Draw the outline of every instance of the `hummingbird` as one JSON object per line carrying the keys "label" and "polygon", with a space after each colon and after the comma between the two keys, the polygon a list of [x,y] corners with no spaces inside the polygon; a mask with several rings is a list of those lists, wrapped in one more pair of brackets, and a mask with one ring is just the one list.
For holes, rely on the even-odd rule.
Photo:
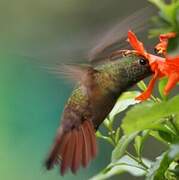
{"label": "hummingbird", "polygon": [[56,164],[60,164],[60,171],[62,175],[70,168],[73,173],[76,173],[80,166],[86,167],[91,159],[95,157],[97,153],[97,146],[95,134],[96,131],[100,125],[111,111],[121,93],[125,91],[136,83],[152,74],[148,60],[134,53],[127,54],[128,55],[95,67],[87,65],[75,66],[73,65],[66,68],[72,77],[79,81],[78,85],[73,91],[65,106],[61,122],[61,125],[58,130],[51,150],[45,163],[48,170],[50,170]]}
{"label": "hummingbird", "polygon": [[[87,167],[90,161],[96,157],[98,151],[95,133],[101,124],[113,108],[119,96],[125,91],[141,80],[151,75],[152,73],[150,66],[147,59],[133,51],[127,50],[118,51],[120,49],[113,50],[110,56],[108,51],[109,47],[113,49],[113,45],[120,39],[112,38],[117,35],[112,33],[119,29],[118,33],[124,34],[125,29],[128,30],[131,25],[131,22],[137,24],[137,27],[144,22],[144,20],[148,19],[148,15],[145,8],[126,19],[122,21],[115,31],[109,32],[104,40],[95,47],[91,52],[89,59],[94,60],[103,59],[107,60],[104,63],[96,65],[91,64],[89,65],[65,65],[63,68],[64,73],[77,83],[77,84],[67,102],[64,108],[63,114],[61,118],[61,124],[56,133],[52,147],[45,162],[46,169],[51,170],[56,165],[60,166],[60,172],[63,176],[69,168],[74,175],[80,167]],[[126,27],[121,28],[121,25]]]}

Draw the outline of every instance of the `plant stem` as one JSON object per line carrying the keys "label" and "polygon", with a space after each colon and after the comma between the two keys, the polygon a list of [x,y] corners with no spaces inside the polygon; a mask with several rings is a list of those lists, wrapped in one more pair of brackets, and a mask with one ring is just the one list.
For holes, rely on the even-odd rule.
{"label": "plant stem", "polygon": [[141,158],[137,158],[131,154],[127,151],[124,152],[128,155],[128,156],[134,160],[139,164],[144,167],[147,172],[149,168],[144,162],[143,162]]}
{"label": "plant stem", "polygon": [[161,99],[154,97],[156,96],[151,95],[151,98],[150,99],[154,101],[156,103],[160,103],[161,101]]}
{"label": "plant stem", "polygon": [[109,130],[109,135],[114,144],[114,148],[117,144],[117,142],[115,140],[115,135],[116,131],[113,130],[113,124],[112,124],[110,119],[109,118],[108,116],[107,119],[109,121],[109,125],[108,126],[104,126]]}
{"label": "plant stem", "polygon": [[125,165],[138,168],[143,170],[147,172],[146,168],[138,166],[132,164],[124,163],[117,163],[111,167],[118,165]]}

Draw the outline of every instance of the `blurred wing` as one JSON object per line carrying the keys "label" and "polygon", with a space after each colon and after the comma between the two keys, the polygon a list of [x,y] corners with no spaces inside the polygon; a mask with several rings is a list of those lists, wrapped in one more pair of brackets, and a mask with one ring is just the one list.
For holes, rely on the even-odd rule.
{"label": "blurred wing", "polygon": [[144,8],[136,12],[123,20],[112,29],[108,32],[104,34],[104,35],[96,45],[91,51],[89,51],[88,57],[90,61],[96,61],[100,60],[105,59],[108,57],[109,57],[110,53],[123,47],[124,49],[124,46],[127,46],[126,40],[127,38],[127,34],[128,30],[132,29],[135,33],[136,32],[142,31],[146,29],[150,26],[150,23],[147,23],[150,17],[153,13],[153,10],[149,7],[145,8]]}
{"label": "blurred wing", "polygon": [[69,80],[72,80],[72,82],[77,82],[81,81],[87,77],[87,75],[96,71],[92,66],[85,64],[47,64],[40,67],[49,73],[56,75],[59,78],[65,78]]}
{"label": "blurred wing", "polygon": [[[123,49],[129,44],[126,42],[127,34],[128,30],[131,29],[136,32],[137,32],[141,31],[145,29],[150,25],[148,24],[147,23],[149,18],[153,13],[151,8],[144,8],[134,13],[128,17],[123,20],[112,29],[106,33],[104,35],[97,44],[94,48],[89,51],[88,55],[88,59],[92,62],[96,63],[102,60],[108,59],[112,52],[116,51],[117,50]],[[53,74],[61,78],[65,77],[65,78],[73,80],[73,82],[77,80],[78,81],[85,70],[85,68],[82,68],[76,65],[67,65],[59,64],[64,62],[63,58],[67,64],[70,62],[78,62],[74,59],[82,59],[74,55],[77,53],[72,53],[73,54],[73,58],[62,57],[62,55],[57,58],[40,57],[39,58],[35,56],[35,58],[30,55],[21,55],[19,56],[24,56],[24,59],[28,60],[30,62],[34,62],[35,64],[40,66],[40,67],[48,72]],[[71,49],[67,48],[69,53],[65,53],[67,54],[71,54],[71,50]],[[72,46],[78,47],[80,46],[76,44],[76,46],[74,45]],[[84,52],[83,55],[85,56]],[[87,49],[86,52],[88,52]],[[48,50],[47,53],[49,52]]]}
{"label": "blurred wing", "polygon": [[54,60],[54,61],[49,62],[49,60],[45,60],[28,56],[16,54],[15,53],[11,54],[14,55],[18,57],[23,58],[25,64],[26,63],[34,64],[35,67],[37,67],[43,71],[56,76],[57,78],[61,79],[65,78],[72,81],[73,82],[77,82],[81,81],[82,77],[84,77],[85,74],[91,71],[96,71],[91,65],[85,64],[68,63],[64,64]]}

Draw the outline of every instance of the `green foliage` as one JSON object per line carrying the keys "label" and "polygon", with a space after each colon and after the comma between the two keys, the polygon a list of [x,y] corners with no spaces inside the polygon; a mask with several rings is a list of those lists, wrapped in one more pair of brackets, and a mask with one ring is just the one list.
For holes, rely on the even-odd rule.
{"label": "green foliage", "polygon": [[[105,120],[103,125],[107,130],[107,135],[103,135],[101,131],[96,132],[97,137],[102,139],[111,144],[114,148],[111,155],[111,161],[108,166],[103,169],[100,173],[92,178],[92,180],[97,180],[110,179],[112,176],[127,172],[134,176],[144,176],[146,180],[175,180],[179,179],[179,95],[176,95],[170,98],[164,95],[163,91],[168,79],[165,78],[160,80],[158,87],[159,98],[152,95],[148,101],[142,102],[136,101],[135,98],[139,93],[138,91],[125,92],[118,100],[115,106],[109,115]],[[154,18],[153,21],[157,24],[157,28],[150,31],[150,35],[155,36],[162,33],[172,31],[179,32],[179,0],[172,0],[171,3],[167,3],[163,0],[148,0],[152,3],[159,9],[159,16]],[[143,157],[143,150],[145,147],[145,141],[151,137],[155,138],[160,143],[166,145],[165,150],[160,156],[156,157],[154,162]],[[114,123],[122,111],[125,114],[120,127],[115,127]],[[147,87],[145,83],[142,81],[137,84],[141,91],[145,91]],[[133,150],[131,154],[131,146]]]}
{"label": "green foliage", "polygon": [[109,119],[115,119],[115,118],[119,113],[123,111],[128,107],[131,105],[133,105],[139,102],[134,99],[134,98],[140,94],[141,93],[137,91],[133,91],[131,92],[126,92],[121,95],[123,96],[120,96],[117,102],[112,110],[109,115]]}
{"label": "green foliage", "polygon": [[[126,155],[125,155],[117,161],[113,163],[111,163],[102,171],[97,175],[90,179],[91,180],[98,180],[111,179],[109,178],[115,175],[118,175],[123,173],[126,172],[134,176],[142,176],[146,174],[146,170],[143,166],[139,164],[132,158]],[[143,159],[143,160],[149,167],[152,163],[152,162],[146,159]]]}
{"label": "green foliage", "polygon": [[[179,96],[176,96],[168,100],[164,99],[159,102],[152,99],[147,102],[137,104],[128,110],[124,118],[122,124],[122,128],[125,134],[120,137],[119,128],[118,127],[116,131],[113,127],[114,119],[115,114],[111,115],[105,120],[109,122],[104,124],[109,131],[109,136],[104,136],[101,132],[97,131],[97,136],[105,140],[114,146],[111,157],[111,163],[105,168],[99,174],[92,178],[94,180],[107,179],[115,175],[127,172],[135,176],[145,176],[147,180],[164,180],[177,179],[179,176],[179,122]],[[162,154],[153,162],[147,159],[142,157],[143,150],[146,139],[152,137],[169,145],[168,149]],[[127,92],[118,100],[117,104],[123,104],[123,110],[126,110],[130,105],[134,105],[134,101],[131,101],[131,97],[137,93],[135,92]],[[128,146],[132,143],[134,147],[135,155],[131,154],[128,150]],[[115,109],[119,106],[115,106],[113,112],[117,113],[122,112]],[[126,95],[129,95],[128,99]]]}
{"label": "green foliage", "polygon": [[179,30],[179,17],[178,19],[179,13],[179,1],[177,0],[171,0],[171,3],[166,3],[166,1],[164,0],[149,0],[149,2],[153,3],[159,10],[159,15],[153,18],[153,22],[154,22],[157,28],[151,30],[150,33],[151,36],[157,36],[162,33],[171,32],[178,32]]}
{"label": "green foliage", "polygon": [[171,162],[171,161],[168,157],[167,152],[166,152],[161,155],[162,156],[157,157],[155,162],[154,162],[149,170],[148,174],[146,176],[146,180],[163,180],[167,179],[165,177],[165,173],[167,170]]}
{"label": "green foliage", "polygon": [[[179,32],[179,0],[170,0],[171,2],[172,3],[168,3],[164,0],[149,0],[149,2],[153,3],[159,10],[158,16],[154,16],[152,19],[152,21],[156,28],[150,29],[149,33],[149,37],[158,37],[160,34],[170,32]],[[177,38],[171,40],[170,43],[169,50],[172,50],[174,54],[178,51],[179,45],[179,36],[177,36]]]}
{"label": "green foliage", "polygon": [[163,92],[164,92],[164,88],[166,85],[168,80],[166,79],[168,78],[163,78],[159,83],[158,89],[161,97],[163,100],[167,100],[167,96],[165,96]]}
{"label": "green foliage", "polygon": [[121,158],[125,153],[126,149],[128,146],[137,135],[139,133],[134,133],[127,136],[127,135],[122,136],[114,149],[112,153],[111,161],[114,162],[115,162]]}
{"label": "green foliage", "polygon": [[162,124],[163,122],[171,120],[170,119],[170,115],[171,117],[174,113],[175,115],[175,121],[179,121],[178,117],[179,111],[179,96],[177,96],[168,101],[164,101],[160,103],[148,102],[141,103],[133,108],[127,112],[125,117],[123,120],[122,128],[123,128],[125,133],[128,134],[132,133],[136,131],[139,131],[147,129],[152,129],[163,130],[167,132],[169,131],[168,128],[165,128],[165,125]]}

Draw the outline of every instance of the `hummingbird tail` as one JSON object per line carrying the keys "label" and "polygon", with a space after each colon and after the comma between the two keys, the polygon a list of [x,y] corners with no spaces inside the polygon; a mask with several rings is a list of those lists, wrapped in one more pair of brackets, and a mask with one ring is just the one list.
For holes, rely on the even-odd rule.
{"label": "hummingbird tail", "polygon": [[73,173],[75,174],[78,169],[79,169],[81,164],[84,168],[85,167],[89,164],[90,160],[94,158],[96,156],[97,152],[97,147],[94,127],[91,121],[87,120],[86,120],[78,127],[80,128],[75,128],[71,130],[64,134],[59,132],[57,135],[54,146],[53,146],[51,151],[45,163],[46,167],[48,170],[52,169],[55,164],[59,164],[60,166],[60,171],[62,175],[64,175],[66,171],[70,168]]}

